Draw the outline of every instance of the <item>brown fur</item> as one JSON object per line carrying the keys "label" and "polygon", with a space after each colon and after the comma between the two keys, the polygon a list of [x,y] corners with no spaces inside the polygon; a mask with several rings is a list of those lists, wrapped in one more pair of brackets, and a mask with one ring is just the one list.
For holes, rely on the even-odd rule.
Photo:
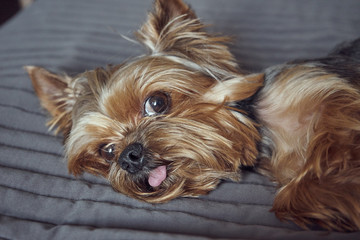
{"label": "brown fur", "polygon": [[260,93],[257,105],[257,112],[265,128],[265,136],[271,138],[273,152],[271,156],[263,156],[263,167],[271,177],[281,184],[281,188],[275,198],[273,210],[279,218],[294,221],[301,226],[316,224],[328,229],[343,230],[358,230],[360,226],[360,96],[359,89],[338,76],[312,66],[299,65],[283,71],[269,87]]}
{"label": "brown fur", "polygon": [[[156,0],[153,12],[149,14],[147,21],[136,34],[139,41],[148,48],[149,54],[106,69],[98,68],[75,77],[59,76],[37,67],[27,67],[36,92],[42,104],[52,115],[50,127],[58,126],[65,138],[65,148],[69,171],[75,175],[87,172],[107,178],[115,190],[135,198],[154,203],[161,203],[180,196],[196,196],[207,193],[215,188],[222,179],[240,180],[239,168],[243,166],[257,167],[259,171],[279,183],[280,188],[274,202],[273,210],[280,219],[291,220],[304,228],[316,224],[328,229],[344,231],[359,230],[360,226],[360,131],[360,101],[359,84],[354,81],[349,81],[324,65],[311,62],[285,65],[268,70],[263,74],[245,76],[239,69],[232,55],[226,46],[228,39],[207,33],[193,11],[180,0]],[[121,163],[122,155],[134,144],[140,145],[142,156],[146,163],[139,172],[133,173]],[[159,93],[166,98],[166,108],[158,114],[148,114],[146,107],[149,99]],[[150,185],[150,178],[156,169],[166,166],[166,178],[158,185]],[[110,151],[104,154],[104,147]]]}

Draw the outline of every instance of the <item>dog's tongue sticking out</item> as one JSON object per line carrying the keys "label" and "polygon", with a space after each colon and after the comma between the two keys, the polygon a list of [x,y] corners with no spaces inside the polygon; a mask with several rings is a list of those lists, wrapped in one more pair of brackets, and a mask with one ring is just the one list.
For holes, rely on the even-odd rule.
{"label": "dog's tongue sticking out", "polygon": [[150,186],[155,187],[159,186],[165,179],[167,175],[166,168],[166,166],[160,166],[151,171],[149,177],[148,181],[150,185]]}

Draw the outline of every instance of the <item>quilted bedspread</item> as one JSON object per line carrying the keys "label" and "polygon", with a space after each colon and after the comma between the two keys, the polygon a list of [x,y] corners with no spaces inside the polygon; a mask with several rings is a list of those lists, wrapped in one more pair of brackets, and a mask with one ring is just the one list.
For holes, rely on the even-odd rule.
{"label": "quilted bedspread", "polygon": [[[165,204],[154,205],[134,200],[114,191],[104,179],[86,174],[76,179],[68,173],[63,153],[62,138],[47,130],[46,123],[48,115],[41,107],[23,67],[27,65],[41,66],[55,72],[73,75],[100,66],[119,63],[144,52],[143,48],[121,36],[132,38],[133,32],[140,27],[152,5],[152,1],[136,0],[38,0],[0,27],[0,239],[7,239],[360,239],[360,232],[348,233],[327,232],[320,229],[302,230],[292,223],[279,221],[270,210],[277,187],[267,179],[253,172],[245,172],[241,183],[224,182],[213,192],[199,198],[180,198]],[[230,47],[242,67],[249,72],[260,72],[266,67],[299,58],[323,56],[337,44],[360,36],[360,0],[339,1],[335,0],[225,0],[187,0],[202,21],[209,24],[208,31],[233,36],[234,42]]]}

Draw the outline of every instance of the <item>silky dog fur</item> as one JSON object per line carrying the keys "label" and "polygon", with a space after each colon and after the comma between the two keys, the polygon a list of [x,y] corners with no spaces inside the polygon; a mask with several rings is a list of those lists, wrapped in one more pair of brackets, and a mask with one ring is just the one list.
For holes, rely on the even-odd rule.
{"label": "silky dog fur", "polygon": [[222,179],[239,180],[242,167],[253,167],[280,184],[272,210],[280,219],[290,220],[305,228],[316,224],[330,230],[349,231],[359,230],[360,222],[360,40],[340,47],[327,57],[319,59],[298,61],[270,68],[259,74],[246,75],[239,68],[227,46],[228,38],[208,33],[193,11],[180,0],[156,0],[153,12],[149,13],[148,19],[136,34],[137,39],[148,49],[148,54],[137,57],[122,64],[88,71],[75,77],[53,74],[42,68],[31,66],[26,67],[42,105],[53,116],[49,123],[51,128],[57,126],[64,136],[65,150],[69,171],[75,175],[87,172],[107,178],[115,190],[135,198],[152,203],[161,203],[180,196],[196,196],[207,193],[215,188]]}

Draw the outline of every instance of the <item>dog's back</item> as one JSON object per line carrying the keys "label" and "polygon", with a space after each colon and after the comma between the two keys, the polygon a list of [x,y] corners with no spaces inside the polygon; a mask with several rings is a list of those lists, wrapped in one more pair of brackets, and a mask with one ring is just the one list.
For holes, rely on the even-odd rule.
{"label": "dog's back", "polygon": [[346,42],[339,45],[326,57],[318,60],[323,65],[322,67],[327,71],[335,74],[344,79],[348,80],[350,84],[354,84],[360,90],[360,38],[350,42]]}
{"label": "dog's back", "polygon": [[357,62],[360,62],[360,38],[353,41],[343,43],[338,45],[329,55],[330,56],[345,56],[350,58]]}

